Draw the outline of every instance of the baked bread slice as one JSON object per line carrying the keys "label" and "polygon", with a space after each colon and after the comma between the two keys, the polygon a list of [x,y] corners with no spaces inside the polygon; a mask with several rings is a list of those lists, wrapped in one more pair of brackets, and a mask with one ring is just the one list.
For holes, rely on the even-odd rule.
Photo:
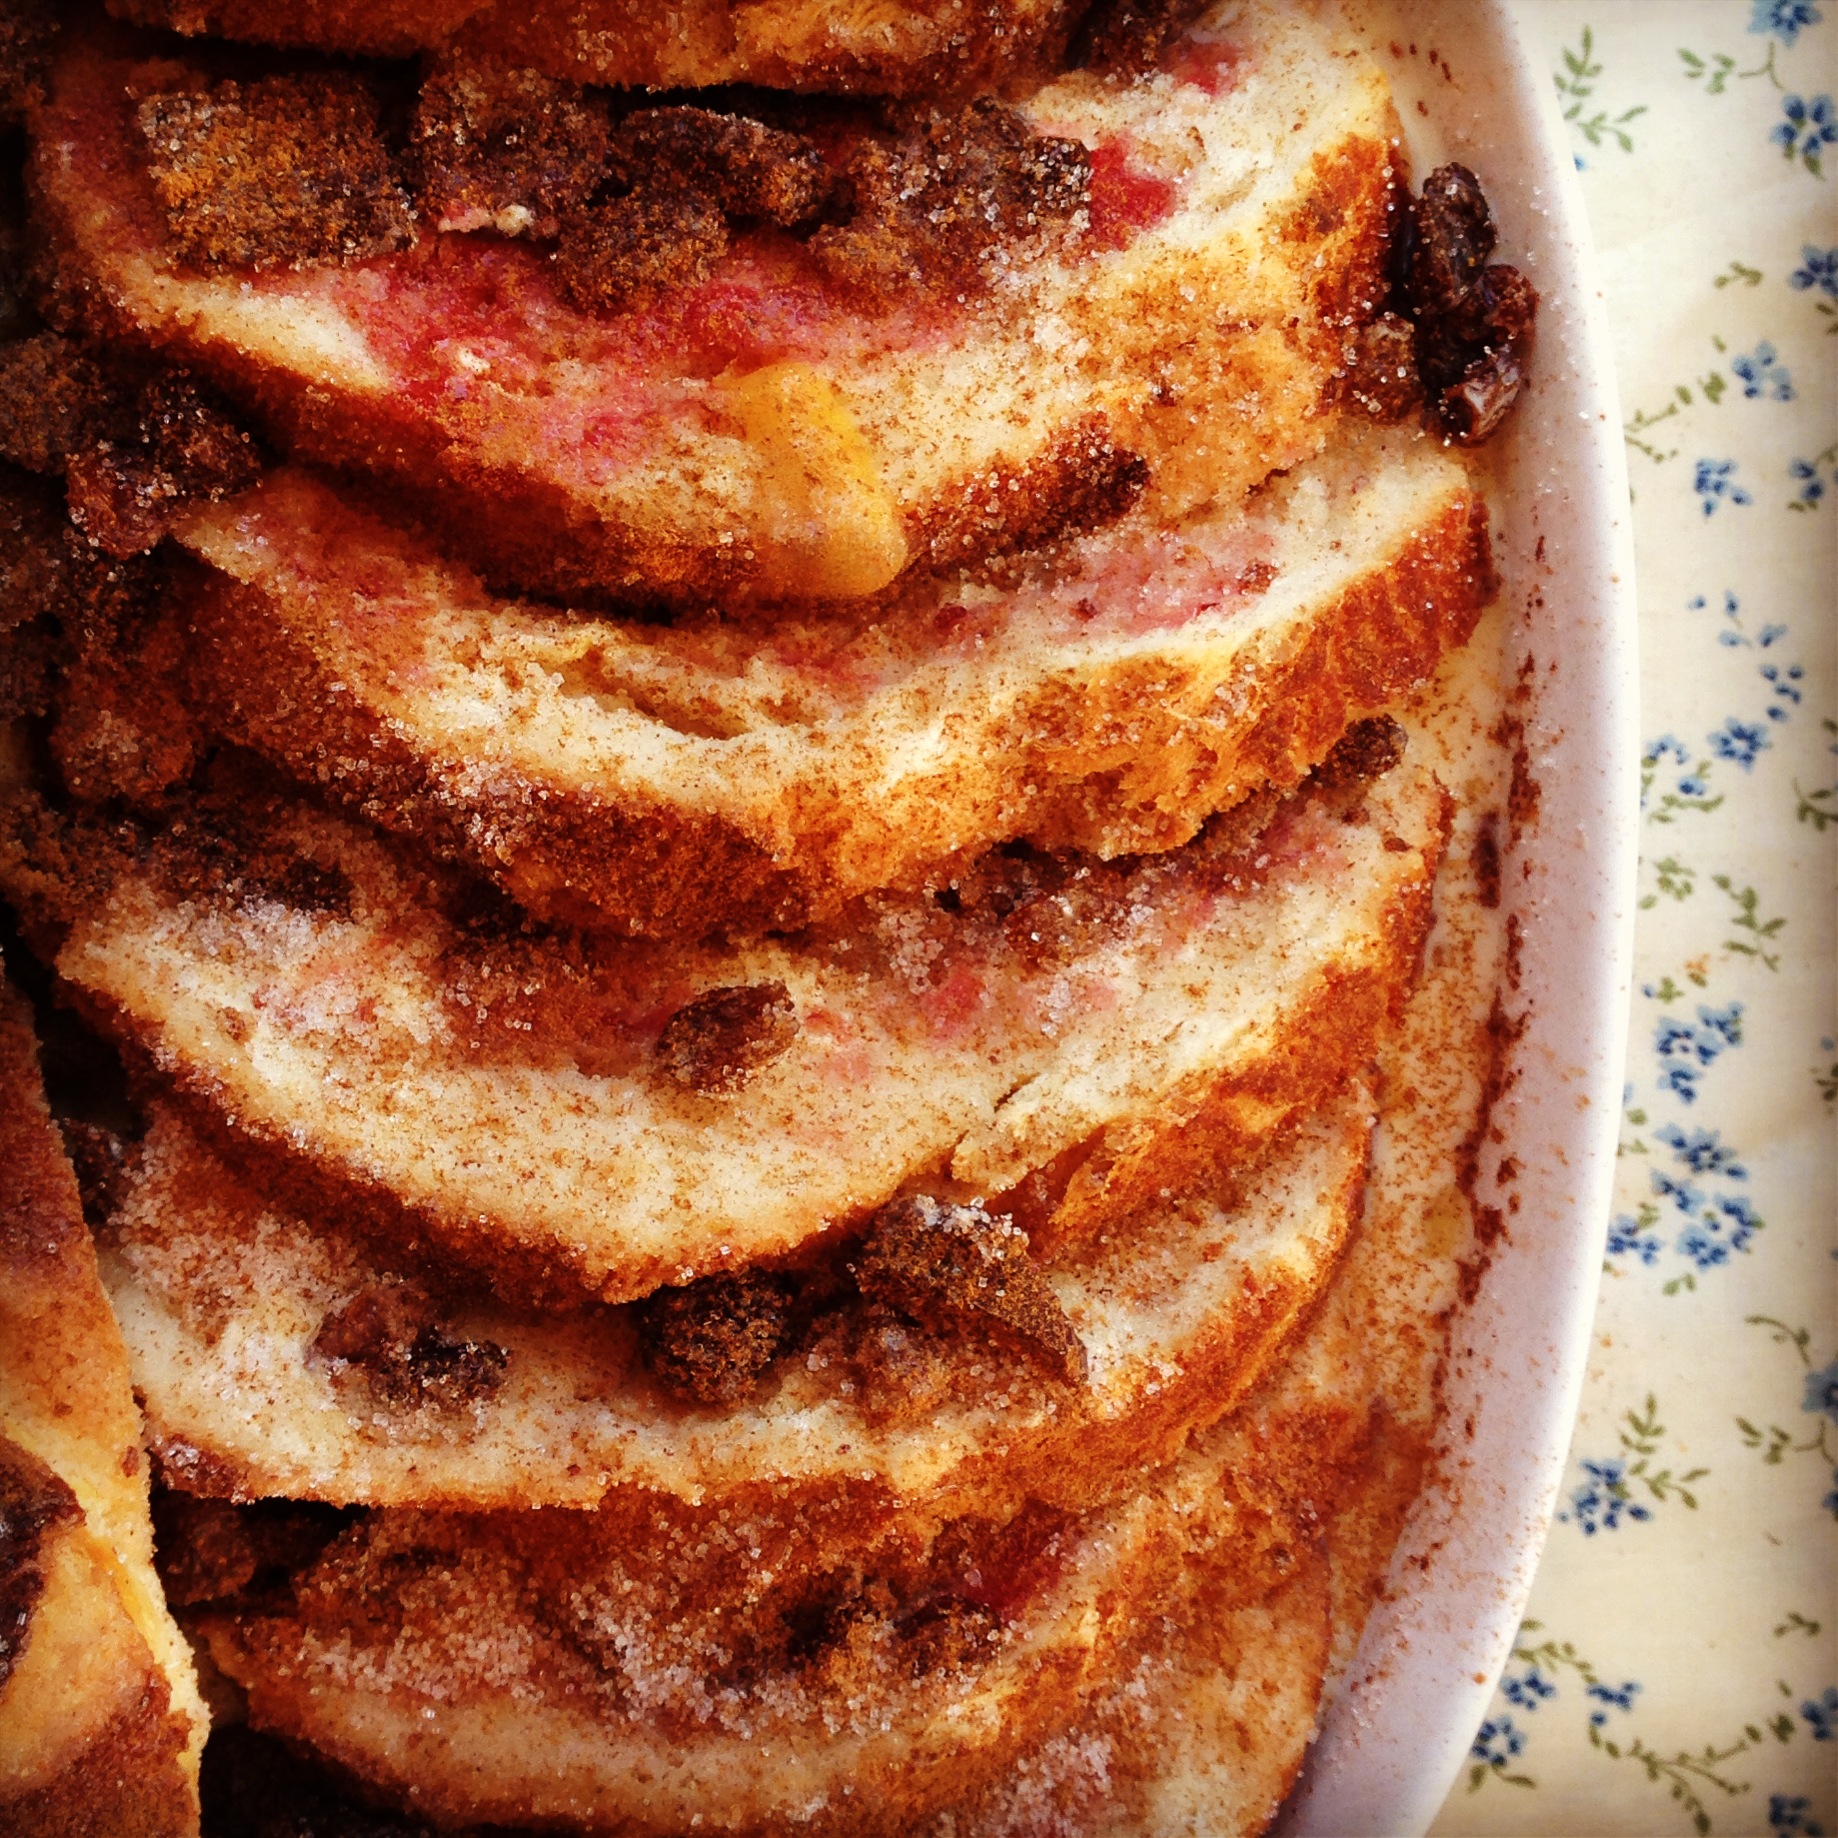
{"label": "baked bread slice", "polygon": [[1093,1233],[1165,1191],[1205,1191],[1363,1065],[1389,1008],[1410,982],[1426,919],[1446,800],[1433,775],[1353,749],[1334,754],[1305,791],[1240,813],[1180,851],[1117,863],[1000,853],[932,895],[875,896],[842,929],[718,950],[543,934],[466,887],[423,872],[350,823],[234,779],[174,812],[161,835],[58,816],[19,784],[0,841],[0,885],[63,938],[57,968],[81,1001],[214,1110],[406,1228],[425,1230],[517,1300],[547,1291],[616,1301],[793,1250],[819,1234],[855,1227],[900,1192],[982,1200],[1064,1237]]}
{"label": "baked bread slice", "polygon": [[[267,1602],[200,1605],[195,1623],[218,1663],[248,1694],[252,1722],[310,1746],[382,1794],[449,1822],[474,1820],[626,1832],[713,1830],[909,1833],[945,1809],[972,1808],[1098,1701],[1136,1696],[1144,1652],[1172,1625],[1209,1622],[1208,1659],[1263,1663],[1279,1644],[1267,1623],[1245,1655],[1229,1652],[1231,1616],[1293,1580],[1304,1584],[1294,1650],[1317,1681],[1328,1643],[1315,1528],[1362,1462],[1367,1416],[1357,1396],[1217,1432],[1118,1506],[1075,1520],[1034,1506],[1004,1523],[959,1521],[929,1534],[891,1528],[875,1541],[838,1537],[820,1509],[776,1509],[765,1499],[704,1509],[621,1502],[598,1513],[502,1514],[483,1519],[385,1510],[362,1518]],[[1290,1772],[1306,1739],[1307,1716],[1253,1781]],[[1261,1694],[1312,1706],[1312,1684]]]}
{"label": "baked bread slice", "polygon": [[[257,260],[228,205],[213,216],[209,154],[229,163],[228,185],[260,189],[213,141],[169,177],[171,220],[156,195],[137,107],[203,128],[227,119],[203,71],[118,57],[81,38],[66,51],[33,134],[32,179],[40,221],[56,253],[57,310],[99,334],[162,346],[259,409],[289,450],[393,479],[489,577],[553,593],[689,601],[868,596],[901,574],[1025,547],[1116,514],[1139,492],[1157,517],[1243,492],[1320,450],[1358,331],[1384,304],[1396,123],[1381,72],[1308,12],[1262,3],[1204,13],[1151,76],[1073,71],[1030,93],[1011,118],[934,129],[974,141],[1018,184],[1087,195],[1058,239],[1033,229],[962,267],[916,229],[883,311],[865,311],[851,262],[877,273],[883,220],[859,217],[829,271],[787,230],[748,229],[700,266],[658,229],[643,246],[683,279],[617,311],[582,311],[556,292],[563,269],[525,241],[447,233],[345,265],[187,268],[172,228],[200,210],[240,259]],[[368,251],[408,234],[402,195],[378,173],[375,205],[315,226],[335,245]],[[971,225],[968,193],[937,205]]]}
{"label": "baked bread slice", "polygon": [[1484,506],[1460,465],[1420,432],[1372,431],[1238,506],[1200,514],[1172,529],[1138,514],[996,580],[928,579],[863,626],[808,616],[657,627],[492,600],[473,577],[298,470],[277,471],[246,497],[189,511],[177,534],[212,570],[179,578],[172,609],[189,636],[192,699],[204,722],[393,828],[424,834],[465,855],[533,910],[660,935],[809,923],[868,889],[908,885],[1009,838],[1108,855],[1185,843],[1206,817],[1268,784],[1286,790],[1321,759],[1349,723],[1391,705],[1467,637],[1494,587]]}
{"label": "baked bread slice", "polygon": [[[1226,1208],[1208,1197],[1141,1216],[1106,1243],[1071,1246],[1038,1266],[1083,1351],[1077,1380],[1041,1359],[1039,1344],[876,1314],[844,1280],[734,1397],[703,1403],[683,1397],[647,1369],[643,1310],[544,1318],[474,1297],[441,1300],[348,1229],[267,1202],[171,1108],[158,1107],[103,1240],[102,1264],[165,1473],[195,1492],[450,1509],[593,1505],[613,1486],[636,1485],[694,1500],[742,1493],[762,1479],[900,1500],[907,1512],[1011,1511],[1026,1496],[1081,1509],[1179,1449],[1256,1385],[1329,1280],[1358,1215],[1372,1116],[1371,1097],[1359,1087],[1310,1120]],[[357,1340],[348,1327],[361,1318],[390,1326]]]}
{"label": "baked bread slice", "polygon": [[131,1838],[179,1838],[198,1829],[197,1772],[207,1723],[189,1649],[168,1612],[154,1570],[146,1462],[124,1348],[100,1281],[74,1175],[46,1106],[29,1017],[14,989],[0,981],[0,1833],[105,1832]]}
{"label": "baked bread slice", "polygon": [[692,0],[665,10],[634,0],[567,0],[535,7],[498,0],[280,0],[110,0],[113,14],[136,23],[268,44],[375,55],[452,51],[535,66],[574,82],[668,89],[743,83],[834,93],[925,95],[1008,82],[1032,72],[1061,51],[1081,7],[1061,0],[901,0],[893,4],[837,6],[806,0]]}

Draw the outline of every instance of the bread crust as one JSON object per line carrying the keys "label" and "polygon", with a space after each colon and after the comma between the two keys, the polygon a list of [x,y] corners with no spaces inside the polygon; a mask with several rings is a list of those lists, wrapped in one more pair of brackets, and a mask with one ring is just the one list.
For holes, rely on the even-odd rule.
{"label": "bread crust", "polygon": [[[936,884],[991,843],[1014,839],[1108,855],[1180,845],[1210,816],[1267,786],[1286,791],[1321,761],[1349,724],[1394,703],[1467,639],[1496,588],[1485,504],[1457,475],[1408,499],[1407,521],[1362,541],[1370,555],[1278,625],[1255,623],[1257,594],[1189,623],[1176,600],[1165,642],[1077,648],[1061,638],[1036,640],[1037,664],[1004,631],[1000,606],[971,620],[977,649],[954,677],[928,661],[827,715],[821,674],[811,673],[812,717],[778,724],[730,690],[732,662],[697,681],[637,629],[599,622],[552,629],[540,608],[500,615],[475,584],[296,477],[191,519],[184,540],[222,567],[179,578],[171,614],[189,638],[190,693],[200,720],[380,821],[469,859],[527,908],[554,918],[654,936],[746,935],[822,921],[865,890]],[[522,738],[532,673],[549,671],[620,710],[617,727],[582,716],[574,744]],[[1118,548],[1118,586],[1079,603],[1095,634],[1128,610],[1140,568],[1127,531],[1072,551],[1068,564]],[[904,644],[953,612],[949,581],[920,593],[878,627]],[[498,712],[497,730],[443,731],[440,709],[473,700]],[[1409,440],[1375,443],[1369,463],[1414,477]],[[1228,520],[1198,537],[1228,551],[1265,538]],[[756,628],[768,661],[776,628]],[[788,698],[805,687],[785,671]]]}
{"label": "bread crust", "polygon": [[939,0],[909,0],[868,10],[859,25],[843,10],[799,0],[694,0],[664,12],[639,0],[578,0],[532,9],[502,0],[284,0],[109,0],[115,16],[141,24],[285,46],[388,56],[452,49],[483,57],[507,57],[575,82],[651,88],[699,88],[734,82],[827,93],[927,95],[1010,85],[1057,60],[1080,9],[1066,0],[977,0],[969,8]]}

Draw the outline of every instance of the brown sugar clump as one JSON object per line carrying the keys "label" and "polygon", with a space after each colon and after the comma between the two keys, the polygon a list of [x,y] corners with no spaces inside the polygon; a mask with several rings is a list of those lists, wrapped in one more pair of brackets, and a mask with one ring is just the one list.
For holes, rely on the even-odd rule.
{"label": "brown sugar clump", "polygon": [[66,469],[70,518],[96,546],[113,557],[125,558],[151,550],[164,536],[172,509],[188,498],[222,499],[255,483],[261,463],[250,437],[202,394],[194,381],[182,371],[158,372],[136,391],[131,408],[117,416],[126,433],[98,441],[69,457]]}
{"label": "brown sugar clump", "polygon": [[51,47],[60,23],[51,0],[0,0],[0,125],[15,121],[42,102]]}
{"label": "brown sugar clump", "polygon": [[729,245],[726,218],[709,200],[690,190],[638,192],[601,202],[564,223],[554,266],[562,295],[582,311],[615,313],[643,309],[706,280]]}
{"label": "brown sugar clump", "polygon": [[490,229],[509,236],[554,237],[562,214],[586,204],[604,177],[610,137],[609,111],[605,101],[530,69],[503,67],[454,59],[436,65],[421,89],[411,135],[416,195],[422,215],[442,231],[463,232]]}
{"label": "brown sugar clump", "polygon": [[709,1095],[735,1092],[788,1049],[800,1031],[796,1009],[784,984],[778,982],[722,987],[706,991],[678,1011],[665,1026],[657,1044],[657,1057],[664,1071],[678,1083],[694,1091]]}
{"label": "brown sugar clump", "polygon": [[1106,75],[1136,77],[1154,69],[1164,51],[1203,8],[1203,0],[1102,0],[1087,17],[1074,50],[1073,63]]}
{"label": "brown sugar clump", "polygon": [[372,1285],[326,1316],[312,1344],[308,1358],[328,1369],[336,1387],[362,1386],[376,1402],[395,1408],[464,1409],[491,1396],[502,1384],[509,1357],[504,1349],[492,1343],[455,1337],[442,1328],[430,1297],[409,1282]]}
{"label": "brown sugar clump", "polygon": [[637,111],[620,122],[611,148],[610,171],[615,182],[633,192],[676,188],[694,191],[734,218],[758,218],[787,228],[808,222],[826,208],[834,181],[815,145],[802,136],[774,129],[756,120],[693,107],[670,107]]}
{"label": "brown sugar clump", "polygon": [[1413,326],[1403,315],[1387,311],[1355,333],[1353,356],[1340,392],[1377,421],[1389,423],[1405,420],[1422,404],[1423,388],[1418,366]]}
{"label": "brown sugar clump", "polygon": [[980,1203],[954,1204],[912,1195],[883,1209],[866,1241],[856,1275],[865,1299],[925,1322],[968,1317],[1005,1328],[1071,1383],[1083,1383],[1087,1368],[1087,1353],[1056,1295],[1028,1257],[1028,1237],[1007,1219],[991,1217]]}
{"label": "brown sugar clump", "polygon": [[206,90],[156,93],[141,101],[138,120],[148,145],[151,177],[180,259],[200,267],[291,267],[360,260],[400,247],[413,237],[412,217],[382,136],[377,99],[365,80],[345,73],[317,72],[263,78],[243,85],[229,80]]}
{"label": "brown sugar clump", "polygon": [[784,1289],[776,1279],[756,1271],[712,1276],[685,1286],[656,1292],[639,1309],[640,1334],[652,1372],[673,1392],[703,1404],[731,1403],[751,1393],[784,1346],[791,1328]]}
{"label": "brown sugar clump", "polygon": [[1352,724],[1316,770],[1316,781],[1327,790],[1342,790],[1363,786],[1395,768],[1403,759],[1409,742],[1406,730],[1393,717],[1382,715]]}
{"label": "brown sugar clump", "polygon": [[956,291],[982,284],[991,261],[1008,245],[1032,242],[1067,230],[1088,204],[1092,170],[1085,149],[1076,141],[1033,135],[1018,112],[990,98],[981,98],[959,109],[925,111],[914,119],[910,133],[893,146],[874,140],[863,144],[846,171],[853,209],[846,223],[820,230],[810,245],[825,273],[872,304],[885,304],[914,285]]}
{"label": "brown sugar clump", "polygon": [[62,473],[71,456],[111,430],[114,421],[108,384],[99,366],[79,346],[53,332],[44,332],[0,347],[0,457],[35,473]]}
{"label": "brown sugar clump", "polygon": [[48,1533],[82,1517],[75,1495],[53,1470],[18,1445],[0,1437],[0,1687],[6,1683],[30,1635],[32,1616],[45,1585],[40,1553]]}

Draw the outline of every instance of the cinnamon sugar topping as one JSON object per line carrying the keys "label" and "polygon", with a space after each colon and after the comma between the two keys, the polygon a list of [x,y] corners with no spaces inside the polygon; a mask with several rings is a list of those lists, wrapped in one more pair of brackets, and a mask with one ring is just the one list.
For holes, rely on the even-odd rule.
{"label": "cinnamon sugar topping", "polygon": [[1076,141],[1033,135],[1018,112],[991,98],[980,98],[960,108],[915,111],[906,134],[892,145],[873,139],[864,142],[845,172],[853,209],[846,223],[820,230],[810,246],[824,272],[870,305],[887,305],[910,289],[961,290],[980,286],[1009,245],[1030,244],[1067,231],[1082,221],[1090,199],[1091,165],[1086,149]]}
{"label": "cinnamon sugar topping", "polygon": [[465,1409],[492,1395],[502,1384],[509,1356],[499,1345],[451,1335],[440,1323],[430,1298],[413,1283],[382,1283],[367,1288],[324,1318],[308,1357],[325,1366],[341,1391],[359,1385],[376,1403],[393,1408]]}
{"label": "cinnamon sugar topping", "polygon": [[437,64],[421,88],[411,136],[417,200],[423,217],[445,233],[492,229],[504,235],[556,236],[561,215],[586,204],[604,176],[611,132],[608,106],[601,99],[535,71],[450,59]]}
{"label": "cinnamon sugar topping", "polygon": [[731,1404],[751,1394],[787,1342],[789,1323],[784,1287],[770,1275],[751,1271],[707,1277],[686,1286],[657,1292],[639,1310],[641,1336],[651,1370],[669,1390],[702,1404]]}
{"label": "cinnamon sugar topping", "polygon": [[864,1247],[856,1278],[866,1299],[921,1320],[969,1316],[1007,1328],[1070,1383],[1083,1383],[1087,1367],[1086,1350],[1052,1289],[1029,1259],[1027,1236],[1006,1219],[991,1217],[980,1203],[952,1204],[913,1195],[883,1209]]}
{"label": "cinnamon sugar topping", "polygon": [[400,247],[412,239],[413,221],[382,136],[377,98],[364,79],[343,73],[313,72],[146,95],[137,117],[150,151],[150,173],[180,259],[195,266],[269,268],[362,260]]}

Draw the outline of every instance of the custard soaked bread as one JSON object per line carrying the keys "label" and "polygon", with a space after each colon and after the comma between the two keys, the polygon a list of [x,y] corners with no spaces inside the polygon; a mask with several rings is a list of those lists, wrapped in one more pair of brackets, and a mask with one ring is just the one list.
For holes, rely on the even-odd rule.
{"label": "custard soaked bread", "polygon": [[[1260,1378],[1329,1279],[1358,1214],[1373,1105],[1359,1085],[1311,1120],[1234,1194],[1152,1204],[1102,1243],[1015,1245],[1004,1262],[1007,1289],[1040,1283],[1032,1314],[952,1309],[939,1276],[895,1300],[876,1279],[906,1203],[817,1268],[790,1276],[717,1277],[629,1308],[547,1317],[474,1296],[441,1295],[412,1261],[390,1256],[324,1213],[304,1220],[230,1165],[171,1107],[159,1105],[103,1235],[102,1262],[165,1471],[199,1492],[457,1508],[593,1504],[614,1486],[636,1484],[692,1499],[743,1492],[760,1481],[844,1489],[913,1512],[1010,1510],[1029,1495],[1064,1507],[1091,1504],[1225,1412]],[[994,1238],[1001,1226],[986,1217],[958,1222]]]}
{"label": "custard soaked bread", "polygon": [[[1364,1464],[1372,1423],[1357,1389],[1324,1395],[1299,1387],[1216,1431],[1118,1505],[1078,1518],[1036,1506],[1006,1519],[892,1526],[869,1538],[838,1535],[829,1512],[757,1498],[709,1509],[621,1500],[597,1512],[453,1517],[385,1510],[359,1519],[264,1601],[201,1604],[196,1616],[217,1663],[248,1691],[251,1716],[442,1820],[550,1823],[611,1832],[746,1831],[918,1832],[947,1808],[992,1817],[1031,1759],[1102,1699],[1138,1700],[1171,1627],[1203,1622],[1226,1676],[1237,1615],[1311,1575],[1286,1631],[1310,1673],[1274,1772],[1277,1792],[1299,1759],[1327,1645],[1318,1530]],[[1281,1678],[1284,1643],[1270,1639],[1257,1654]]]}
{"label": "custard soaked bread", "polygon": [[387,850],[371,833],[236,777],[171,813],[162,831],[58,816],[19,785],[0,842],[0,886],[63,935],[57,968],[87,1006],[247,1133],[279,1145],[353,1195],[437,1234],[452,1254],[491,1266],[507,1296],[553,1287],[615,1301],[795,1248],[911,1190],[1019,1204],[1064,1236],[1097,1230],[1163,1189],[1213,1180],[1365,1063],[1373,1036],[1416,962],[1446,815],[1434,775],[1396,760],[1383,724],[1358,731],[1299,794],[1242,808],[1181,851],[1115,863],[998,852],[933,894],[873,896],[839,929],[729,949],[613,943],[546,931]]}
{"label": "custard soaked bread", "polygon": [[246,496],[185,512],[177,533],[212,571],[177,578],[171,609],[190,646],[191,698],[204,722],[356,805],[375,821],[459,848],[530,909],[657,933],[808,923],[872,888],[908,885],[1012,837],[1108,855],[1185,843],[1205,818],[1269,784],[1286,790],[1323,757],[1349,722],[1390,705],[1466,638],[1494,587],[1484,510],[1463,469],[1421,432],[1368,433],[1240,506],[1201,513],[1173,527],[1138,514],[1019,566],[917,583],[868,623],[785,612],[768,620],[633,624],[490,600],[471,576],[297,470],[274,472]]}
{"label": "custard soaked bread", "polygon": [[46,1106],[29,1015],[12,986],[0,980],[0,1833],[12,1838],[97,1831],[129,1838],[183,1838],[198,1831],[197,1771],[206,1725],[189,1650],[168,1612],[154,1569],[146,1458],[122,1340],[101,1285],[74,1175]]}
{"label": "custard soaked bread", "polygon": [[[1305,10],[1220,6],[1166,44],[1152,73],[1071,71],[1008,106],[987,101],[875,119],[813,114],[794,130],[700,108],[558,115],[556,158],[535,174],[462,171],[457,192],[393,165],[375,95],[355,79],[320,73],[214,85],[205,68],[111,54],[78,37],[65,52],[34,133],[32,184],[56,253],[54,310],[98,333],[165,347],[254,406],[291,452],[387,476],[492,577],[556,593],[664,600],[868,596],[903,574],[1027,547],[1108,520],[1139,500],[1157,516],[1227,500],[1320,450],[1336,417],[1326,411],[1385,299],[1396,124],[1380,73]],[[436,231],[446,222],[517,228],[513,237]],[[457,145],[449,106],[427,132]],[[299,185],[318,162],[337,185]]]}
{"label": "custard soaked bread", "polygon": [[694,88],[740,82],[803,90],[905,95],[978,87],[1023,79],[1061,52],[1082,6],[1063,0],[912,0],[839,6],[818,0],[694,0],[664,8],[641,0],[572,0],[538,8],[509,0],[110,0],[113,14],[138,23],[270,44],[383,55],[445,50],[539,66],[557,78],[623,87]]}

